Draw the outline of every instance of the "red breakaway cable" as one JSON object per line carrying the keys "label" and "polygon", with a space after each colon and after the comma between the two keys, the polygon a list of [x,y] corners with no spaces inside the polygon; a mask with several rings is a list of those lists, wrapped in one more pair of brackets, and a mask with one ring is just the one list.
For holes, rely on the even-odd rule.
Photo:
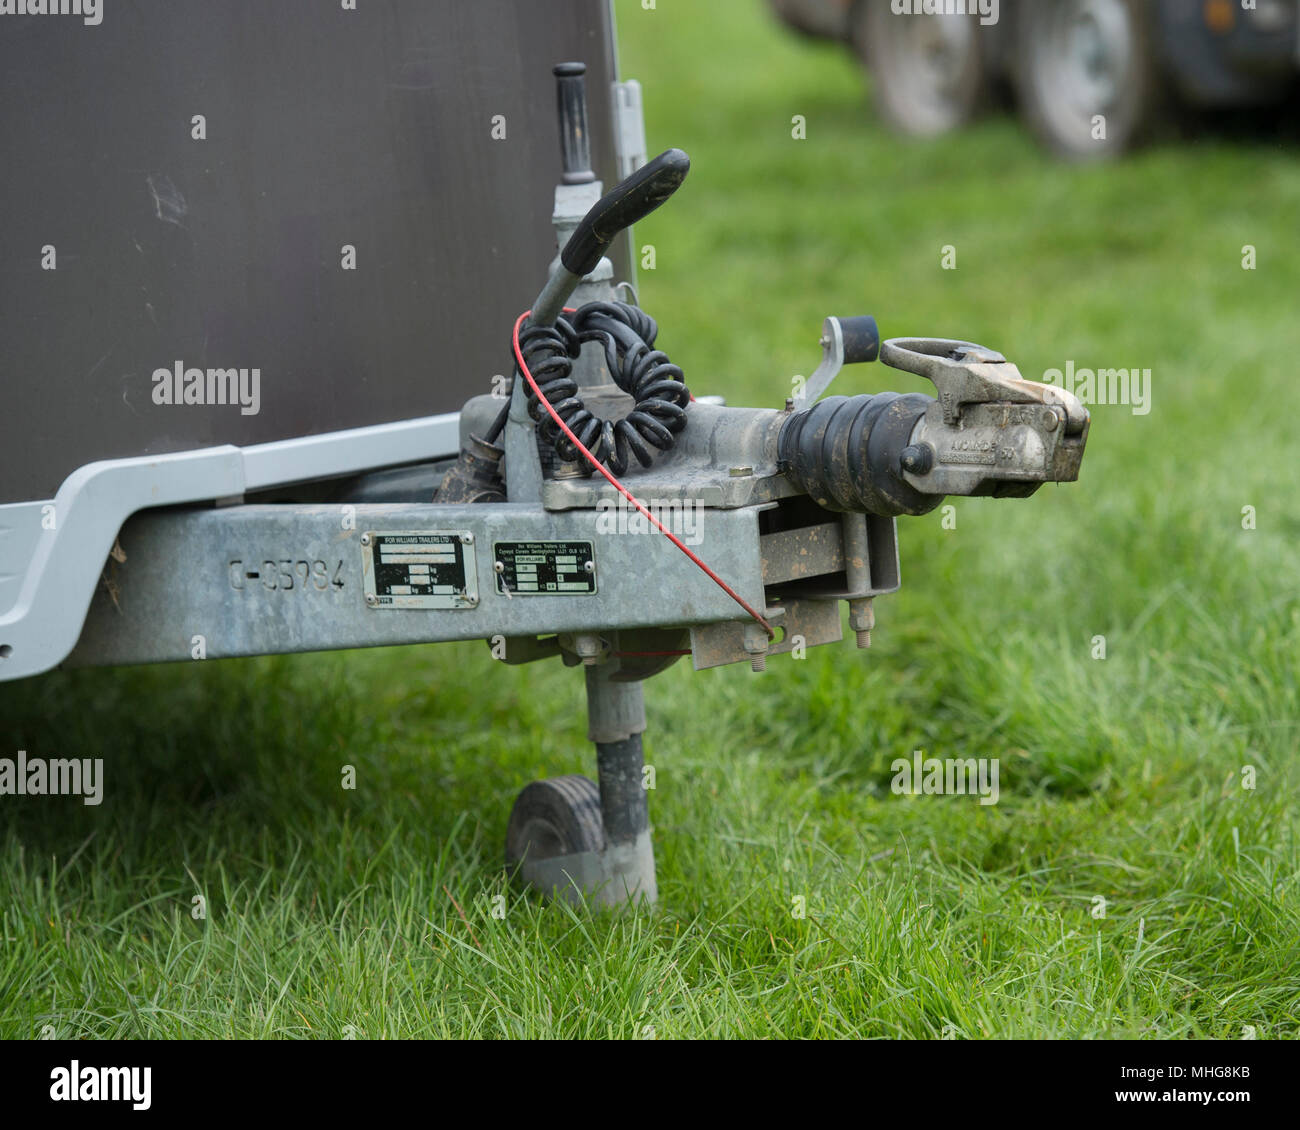
{"label": "red breakaway cable", "polygon": [[[775,639],[775,631],[764,617],[722,579],[688,547],[657,520],[626,488],[623,484],[594,457],[560,417],[538,387],[522,355],[519,340],[521,326],[532,310],[528,310],[518,317],[513,327],[512,342],[516,362],[530,389],[565,436],[598,472],[645,518],[664,535],[753,618],[764,630],[770,640]],[[574,312],[566,307],[564,313]]]}

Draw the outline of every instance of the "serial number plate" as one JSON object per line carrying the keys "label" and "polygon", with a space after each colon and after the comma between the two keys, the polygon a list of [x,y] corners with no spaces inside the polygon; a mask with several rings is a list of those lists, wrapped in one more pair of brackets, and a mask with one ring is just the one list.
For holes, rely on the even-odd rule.
{"label": "serial number plate", "polygon": [[497,573],[497,591],[514,595],[585,595],[597,592],[593,548],[590,542],[547,542],[494,542],[494,556]]}
{"label": "serial number plate", "polygon": [[362,539],[366,603],[373,608],[408,609],[464,609],[476,607],[478,602],[476,561],[472,534],[466,531],[394,531],[366,533]]}

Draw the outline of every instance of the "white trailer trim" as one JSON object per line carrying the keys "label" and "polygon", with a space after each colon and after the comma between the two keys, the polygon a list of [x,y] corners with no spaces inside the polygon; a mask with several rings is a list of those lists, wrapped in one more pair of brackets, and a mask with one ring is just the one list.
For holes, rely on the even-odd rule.
{"label": "white trailer trim", "polygon": [[453,456],[459,449],[459,412],[242,447],[226,445],[169,454],[93,462],[70,474],[53,499],[0,505],[0,682],[38,674],[59,665],[75,647],[101,572],[123,524],[135,513],[145,509],[239,497],[250,491]]}

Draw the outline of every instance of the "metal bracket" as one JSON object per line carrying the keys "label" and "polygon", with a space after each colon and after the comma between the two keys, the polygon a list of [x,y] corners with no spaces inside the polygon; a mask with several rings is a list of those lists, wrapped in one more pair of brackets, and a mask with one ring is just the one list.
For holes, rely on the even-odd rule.
{"label": "metal bracket", "polygon": [[647,162],[647,149],[644,124],[641,85],[636,79],[612,83],[614,142],[619,180],[624,180]]}
{"label": "metal bracket", "polygon": [[800,393],[794,399],[796,408],[806,408],[819,399],[827,390],[839,373],[844,364],[843,333],[838,317],[827,317],[824,322],[823,333],[820,343],[823,349],[823,358],[818,367],[808,379]]}
{"label": "metal bracket", "polygon": [[536,501],[541,495],[543,479],[535,425],[528,411],[527,393],[524,380],[518,374],[514,379],[508,416],[503,439],[505,476],[509,501],[518,503]]}
{"label": "metal bracket", "polygon": [[[791,600],[780,606],[769,607],[764,611],[768,621],[783,630],[780,640],[769,643],[763,641],[762,658],[788,653],[798,644],[808,647],[837,643],[843,639],[839,604],[834,600]],[[691,627],[691,646],[694,669],[701,670],[754,659],[756,650],[752,641],[746,639],[756,626],[753,621],[739,620]]]}
{"label": "metal bracket", "polygon": [[879,352],[879,337],[875,320],[867,315],[848,319],[848,326],[838,317],[826,317],[820,342],[823,349],[823,360],[805,383],[799,395],[793,398],[793,406],[801,409],[809,407],[823,395],[838,375],[843,365],[876,360]]}
{"label": "metal bracket", "polygon": [[525,859],[520,866],[520,876],[531,887],[547,895],[563,897],[573,904],[580,905],[588,900],[607,907],[635,904],[652,905],[658,900],[651,829],[646,829],[630,843],[607,843],[600,852],[592,851],[540,859]]}

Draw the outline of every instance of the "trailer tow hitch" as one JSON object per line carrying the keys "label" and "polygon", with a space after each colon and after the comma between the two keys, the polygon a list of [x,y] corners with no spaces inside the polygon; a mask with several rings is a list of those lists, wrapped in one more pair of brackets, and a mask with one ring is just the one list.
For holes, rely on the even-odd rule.
{"label": "trailer tow hitch", "polygon": [[938,398],[921,419],[901,460],[907,482],[927,494],[1027,496],[1045,481],[1064,482],[1077,480],[1090,422],[1089,413],[1072,394],[1050,385],[1024,380],[1016,366],[996,352],[970,343],[940,339],[896,339],[885,344],[881,354],[886,365],[928,378],[936,387]]}
{"label": "trailer tow hitch", "polygon": [[[580,775],[533,782],[520,794],[507,829],[507,864],[533,889],[614,905],[657,897],[642,746],[645,680],[687,654],[697,669],[744,661],[763,672],[769,657],[842,639],[841,601],[861,649],[870,646],[874,598],[900,587],[895,518],[932,512],[947,496],[1028,497],[1044,483],[1077,480],[1090,423],[1087,411],[1070,392],[1026,379],[1002,354],[967,341],[934,338],[881,339],[873,317],[827,318],[822,333],[823,362],[784,409],[732,407],[691,397],[680,368],[656,347],[659,326],[637,306],[620,301],[606,253],[625,227],[666,202],[683,184],[691,163],[684,152],[669,149],[604,195],[590,170],[580,64],[557,67],[565,180],[556,190],[553,219],[559,251],[529,312],[519,314],[511,340],[515,374],[508,402],[481,395],[467,403],[461,415],[463,460],[439,492],[438,502],[507,501],[514,509],[541,508],[554,540],[505,540],[494,552],[498,597],[482,602],[504,625],[500,658],[514,665],[556,656],[586,671],[588,737],[596,746],[600,786]],[[931,381],[937,396],[889,392],[826,395],[844,367],[877,361]],[[661,520],[688,510],[701,532],[697,554]]]}
{"label": "trailer tow hitch", "polygon": [[1024,380],[1015,366],[995,351],[964,341],[912,338],[886,341],[879,354],[885,365],[930,379],[939,397],[888,393],[850,397],[830,397],[791,418],[780,433],[780,453],[788,476],[822,506],[832,510],[889,516],[926,514],[948,496],[1029,497],[1044,483],[1077,480],[1090,422],[1088,412],[1072,394],[1046,384]]}

